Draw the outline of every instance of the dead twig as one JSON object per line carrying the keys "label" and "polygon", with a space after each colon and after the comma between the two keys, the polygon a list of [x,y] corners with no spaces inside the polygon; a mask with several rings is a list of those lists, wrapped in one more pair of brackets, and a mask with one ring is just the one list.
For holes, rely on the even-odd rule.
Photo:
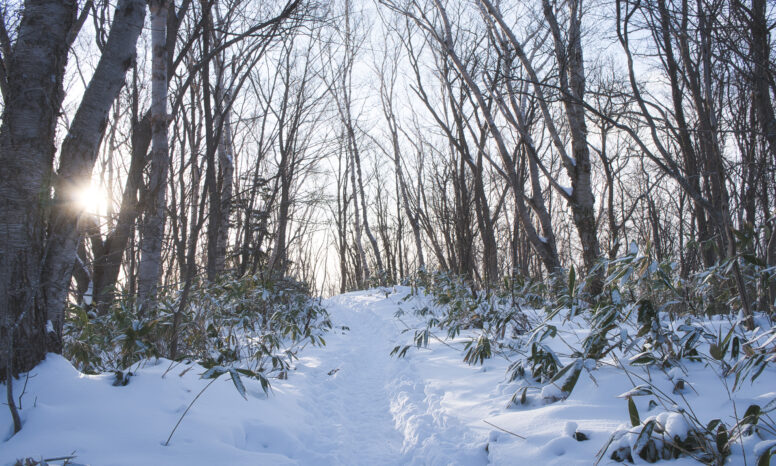
{"label": "dead twig", "polygon": [[527,438],[525,437],[505,429],[494,424],[484,419],[481,421],[497,429],[514,436],[524,440]]}

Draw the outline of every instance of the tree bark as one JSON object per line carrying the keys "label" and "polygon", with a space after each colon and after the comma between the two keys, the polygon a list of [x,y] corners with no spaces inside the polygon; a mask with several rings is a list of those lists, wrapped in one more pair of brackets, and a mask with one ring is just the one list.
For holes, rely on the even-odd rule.
{"label": "tree bark", "polygon": [[771,53],[769,39],[769,29],[766,14],[766,0],[752,0],[751,15],[751,42],[750,46],[751,54],[752,79],[754,90],[754,97],[760,128],[771,152],[772,161],[776,164],[776,122],[769,84],[773,80],[772,71],[769,66]]}
{"label": "tree bark", "polygon": [[[476,101],[483,112],[490,131],[494,137],[499,154],[502,159],[502,167],[512,188],[514,198],[525,233],[533,249],[541,258],[549,273],[556,273],[560,268],[560,263],[554,241],[554,236],[540,236],[533,225],[532,220],[525,204],[523,187],[518,178],[515,161],[511,154],[480,89],[463,65],[452,46],[452,34],[448,17],[439,0],[434,1],[442,17],[442,24],[444,28],[444,35],[441,39],[442,45],[464,81],[472,92]],[[550,220],[548,215],[546,220]]]}
{"label": "tree bark", "polygon": [[[220,218],[216,247],[215,268],[217,273],[222,273],[225,269],[229,232],[233,188],[234,166],[235,166],[231,124],[231,94],[228,90],[223,92],[222,119],[222,134],[218,149],[218,153],[220,172],[220,201],[221,205]],[[223,89],[223,83],[218,87]]]}
{"label": "tree bark", "polygon": [[291,163],[289,159],[292,155],[288,153],[288,148],[281,148],[282,153],[280,171],[280,197],[277,224],[275,246],[270,264],[271,271],[282,276],[286,273],[288,259],[287,258],[287,233],[291,201],[290,197],[291,193],[291,183],[293,179]]}
{"label": "tree bark", "polygon": [[[587,128],[585,119],[584,98],[586,81],[581,40],[581,0],[572,0],[568,1],[568,30],[564,44],[557,19],[549,0],[543,0],[544,13],[554,38],[555,55],[558,65],[561,96],[571,137],[572,160],[564,159],[564,164],[572,183],[572,190],[569,201],[582,248],[585,267],[590,272],[600,257],[600,247],[597,234],[597,224],[595,216],[595,201],[592,186],[590,151],[587,140]],[[602,270],[592,277],[589,291],[594,295],[598,294],[602,287]]]}
{"label": "tree bark", "polygon": [[[132,106],[131,141],[131,159],[124,187],[117,221],[103,242],[102,253],[94,256],[93,272],[95,303],[99,311],[104,312],[113,300],[122,264],[122,260],[130,238],[134,233],[136,219],[140,213],[138,193],[143,183],[143,172],[147,162],[146,156],[151,142],[152,134],[150,108],[140,119],[137,98],[137,85],[134,81],[135,93],[134,102]],[[177,14],[168,14],[166,48],[172,51],[177,39],[177,33],[182,19],[188,10],[191,0],[184,0],[178,10]],[[170,71],[174,65],[172,54],[168,54],[167,66]],[[129,276],[129,294],[133,295],[134,278]],[[168,86],[172,73],[168,72],[167,80]],[[130,263],[134,264],[134,255]],[[136,81],[136,73],[132,80]]]}
{"label": "tree bark", "polygon": [[145,19],[145,2],[141,0],[121,0],[117,5],[109,36],[96,69],[72,122],[62,146],[58,174],[54,183],[56,193],[49,221],[48,242],[48,252],[43,271],[44,293],[48,316],[56,335],[57,347],[51,350],[60,351],[62,327],[64,323],[64,311],[75,259],[75,253],[79,237],[78,224],[84,208],[77,201],[79,194],[91,184],[91,177],[98,150],[106,125],[109,111],[125,82],[125,73],[134,63],[137,41]]}
{"label": "tree bark", "polygon": [[151,133],[151,163],[144,217],[141,227],[141,257],[138,272],[138,307],[141,313],[146,311],[155,305],[158,285],[161,273],[161,259],[165,228],[167,179],[170,163],[167,128],[168,128],[167,105],[167,33],[168,0],[150,0],[149,5],[151,16],[152,40],[152,97],[150,113]]}
{"label": "tree bark", "polygon": [[[76,1],[26,0],[17,33],[17,40],[9,54],[4,56],[8,73],[8,82],[0,130],[0,165],[3,171],[0,184],[0,378],[5,379],[8,366],[16,373],[30,370],[45,357],[49,345],[47,341],[47,315],[44,301],[39,289],[44,251],[44,220],[48,211],[54,153],[55,128],[63,96],[63,80],[69,47],[67,40],[74,24],[77,7]],[[12,337],[13,349],[8,349]]]}
{"label": "tree bark", "polygon": [[360,287],[368,280],[371,274],[369,264],[368,264],[362,240],[362,231],[359,204],[359,200],[356,191],[357,187],[355,162],[353,159],[350,164],[351,184],[353,192],[352,196],[354,208],[354,221],[355,239],[358,256],[362,273],[358,278],[358,283],[356,284]]}
{"label": "tree bark", "polygon": [[372,247],[375,258],[377,269],[377,279],[382,281],[385,270],[377,240],[371,230],[368,218],[367,208],[365,198],[365,192],[362,173],[361,162],[361,156],[355,138],[354,132],[352,135],[353,159],[354,157],[358,186],[358,191],[360,199],[360,203],[362,210],[364,230]]}

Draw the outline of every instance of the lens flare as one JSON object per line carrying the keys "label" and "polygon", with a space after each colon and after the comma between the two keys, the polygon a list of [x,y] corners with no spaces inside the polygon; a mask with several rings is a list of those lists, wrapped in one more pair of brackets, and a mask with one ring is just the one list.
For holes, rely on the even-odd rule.
{"label": "lens flare", "polygon": [[75,195],[75,202],[79,209],[85,212],[98,215],[107,212],[109,200],[107,191],[102,187],[93,185],[89,185],[78,190]]}

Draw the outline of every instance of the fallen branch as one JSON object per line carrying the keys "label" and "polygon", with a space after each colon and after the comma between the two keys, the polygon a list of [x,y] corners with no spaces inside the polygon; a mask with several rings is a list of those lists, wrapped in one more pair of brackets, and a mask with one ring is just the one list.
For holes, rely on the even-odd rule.
{"label": "fallen branch", "polygon": [[484,419],[481,421],[497,429],[514,436],[524,440],[527,438],[525,437],[505,429],[494,424]]}

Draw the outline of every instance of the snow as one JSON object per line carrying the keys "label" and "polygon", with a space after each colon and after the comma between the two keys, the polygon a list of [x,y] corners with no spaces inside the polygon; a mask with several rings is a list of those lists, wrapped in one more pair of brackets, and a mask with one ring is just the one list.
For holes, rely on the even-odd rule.
{"label": "snow", "polygon": [[553,384],[549,384],[541,388],[541,395],[542,399],[549,400],[557,400],[563,398],[563,393],[561,389],[557,385]]}
{"label": "snow", "polygon": [[93,304],[92,303],[93,293],[93,282],[90,280],[86,291],[83,296],[83,300],[84,304],[89,305]]}
{"label": "snow", "polygon": [[567,437],[572,437],[577,431],[578,426],[576,422],[571,421],[567,421],[564,427],[564,435],[569,436]]}
{"label": "snow", "polygon": [[[632,445],[641,429],[630,425],[627,401],[617,396],[634,388],[629,377],[644,376],[644,368],[627,375],[615,365],[585,363],[573,392],[565,400],[552,402],[544,398],[564,398],[557,387],[529,391],[525,405],[506,408],[519,386],[505,375],[510,362],[498,355],[481,365],[465,365],[461,351],[467,334],[445,342],[430,337],[428,348],[411,348],[404,359],[388,356],[394,346],[406,344],[412,335],[401,331],[417,323],[410,311],[428,300],[422,296],[404,300],[411,290],[400,287],[343,294],[324,302],[335,325],[324,347],[307,347],[286,380],[272,380],[272,391],[267,398],[256,381],[245,379],[247,401],[240,396],[226,373],[205,390],[184,418],[167,447],[164,443],[181,415],[210,380],[202,379],[203,367],[158,359],[132,368],[133,375],[126,386],[113,386],[113,374],[90,376],[79,373],[62,357],[52,354],[29,374],[14,383],[15,398],[21,399],[23,430],[11,438],[12,424],[8,409],[0,409],[0,465],[22,458],[46,459],[73,455],[76,463],[108,465],[158,464],[387,465],[590,465],[614,432],[617,438],[610,448]],[[776,397],[776,373],[768,366],[755,384],[747,383],[731,395],[716,373],[702,362],[687,362],[683,371],[649,372],[651,382],[670,395],[676,379],[693,380],[692,388],[677,396],[691,401],[693,412],[703,423],[719,418],[727,423],[753,403],[764,406]],[[633,396],[643,422],[656,418],[671,436],[686,437],[691,427],[683,416],[665,406],[648,407],[649,396]],[[555,323],[566,341],[585,338],[588,330],[560,315]],[[750,463],[756,449],[763,450],[772,444],[754,435],[743,442]],[[567,346],[559,339],[544,340],[567,364]],[[740,442],[733,446],[730,464],[744,464]],[[669,464],[695,464],[690,458],[679,458]],[[607,453],[601,464],[613,464]],[[401,321],[393,315],[402,309]],[[578,441],[577,431],[588,440]]]}
{"label": "snow", "polygon": [[660,423],[665,426],[665,431],[669,438],[678,438],[684,440],[690,431],[690,426],[683,415],[671,412],[673,413],[667,413],[664,421]]}

